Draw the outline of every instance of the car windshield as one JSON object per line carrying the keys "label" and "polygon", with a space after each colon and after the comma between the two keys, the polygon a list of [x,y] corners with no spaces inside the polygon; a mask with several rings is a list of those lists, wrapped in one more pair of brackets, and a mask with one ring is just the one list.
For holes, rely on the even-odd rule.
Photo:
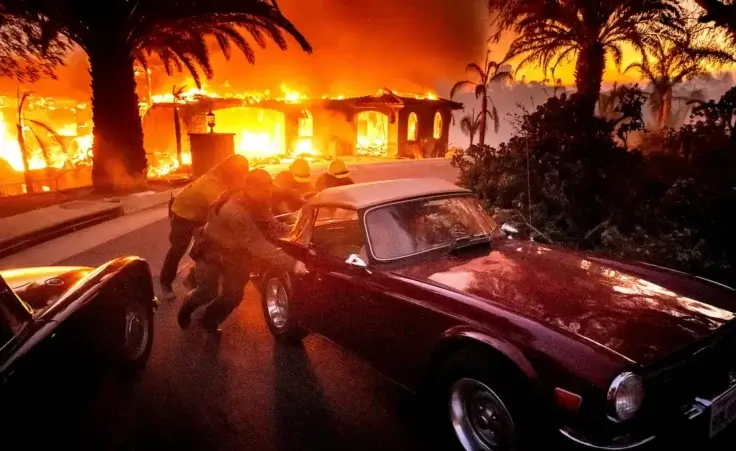
{"label": "car windshield", "polygon": [[383,206],[369,211],[365,217],[367,233],[373,255],[378,260],[394,260],[431,250],[454,245],[458,239],[473,237],[488,237],[497,230],[497,225],[485,212],[477,199],[470,195],[422,199]]}

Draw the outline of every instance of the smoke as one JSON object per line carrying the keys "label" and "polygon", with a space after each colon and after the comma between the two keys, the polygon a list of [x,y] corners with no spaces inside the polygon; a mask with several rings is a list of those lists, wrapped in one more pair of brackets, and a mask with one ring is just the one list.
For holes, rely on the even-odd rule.
{"label": "smoke", "polygon": [[315,53],[307,55],[292,42],[288,51],[282,52],[272,44],[264,51],[258,51],[256,64],[251,66],[242,61],[231,61],[229,65],[216,55],[216,74],[212,86],[225,82],[236,90],[279,88],[275,81],[283,81],[294,89],[306,91],[313,95],[330,94],[367,94],[384,87],[398,90],[417,91],[432,89],[439,79],[461,76],[465,64],[483,52],[486,32],[483,0],[407,0],[399,2],[384,0],[349,1],[345,0],[280,0],[280,7],[312,44]]}
{"label": "smoke", "polygon": [[[271,89],[277,91],[280,83],[286,83],[288,87],[314,95],[335,94],[355,95],[372,93],[384,86],[399,91],[426,92],[462,76],[464,65],[483,57],[487,32],[485,0],[405,0],[401,1],[379,0],[350,1],[346,0],[280,0],[279,5],[285,14],[307,38],[314,48],[313,55],[306,55],[293,40],[289,40],[289,49],[284,52],[271,43],[265,50],[256,49],[256,65],[249,65],[236,51],[227,63],[217,51],[213,58],[216,76],[208,85],[214,89],[226,88],[235,91]],[[84,101],[89,97],[89,78],[86,60],[81,52],[76,52],[60,71],[58,81],[42,81],[29,88],[43,95],[72,96]],[[186,74],[168,77],[155,67],[151,85],[153,92],[169,92],[172,85],[184,82]],[[8,80],[0,82],[4,92],[9,85]]]}

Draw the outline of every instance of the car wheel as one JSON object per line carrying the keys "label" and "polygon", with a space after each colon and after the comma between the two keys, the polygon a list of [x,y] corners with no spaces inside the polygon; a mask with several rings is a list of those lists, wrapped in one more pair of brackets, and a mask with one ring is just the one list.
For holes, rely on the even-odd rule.
{"label": "car wheel", "polygon": [[291,307],[292,294],[286,279],[286,275],[267,274],[263,277],[261,291],[262,307],[266,323],[273,336],[280,340],[292,342],[300,342],[307,334],[306,330],[301,327]]}
{"label": "car wheel", "polygon": [[505,363],[494,365],[495,360],[482,353],[466,351],[460,351],[448,358],[440,368],[432,387],[431,399],[432,403],[431,409],[441,439],[448,449],[471,451],[515,451],[526,448],[520,441],[520,431],[525,425],[521,408],[521,394],[519,384],[513,381],[517,373],[509,370]]}
{"label": "car wheel", "polygon": [[119,334],[119,358],[122,364],[122,369],[125,374],[134,374],[144,368],[149,358],[152,348],[154,331],[153,310],[152,306],[143,303],[138,301],[131,301],[125,303],[122,316],[122,327]]}

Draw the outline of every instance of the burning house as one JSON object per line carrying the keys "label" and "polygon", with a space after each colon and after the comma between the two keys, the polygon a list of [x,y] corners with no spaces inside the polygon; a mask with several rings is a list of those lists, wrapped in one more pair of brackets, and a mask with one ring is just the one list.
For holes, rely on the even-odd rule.
{"label": "burning house", "polygon": [[[452,111],[462,109],[462,104],[430,95],[399,94],[385,89],[371,96],[310,99],[283,88],[285,96],[277,98],[261,95],[245,95],[237,97],[221,97],[198,93],[182,98],[154,98],[144,120],[147,149],[157,149],[161,153],[169,153],[176,141],[176,128],[180,131],[182,162],[186,164],[190,161],[188,133],[204,133],[208,131],[206,117],[209,112],[216,116],[217,132],[234,133],[234,151],[254,160],[272,161],[291,155],[309,155],[317,157],[356,156],[360,155],[389,158],[407,158],[443,156],[447,148]],[[179,127],[173,125],[174,121],[179,121]]]}

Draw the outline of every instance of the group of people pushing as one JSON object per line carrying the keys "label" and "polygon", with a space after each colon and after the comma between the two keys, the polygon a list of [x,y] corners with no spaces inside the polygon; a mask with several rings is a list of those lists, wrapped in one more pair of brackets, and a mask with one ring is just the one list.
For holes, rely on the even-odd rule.
{"label": "group of people pushing", "polygon": [[289,232],[291,228],[277,220],[275,216],[298,211],[310,196],[324,189],[353,183],[345,163],[338,159],[331,161],[327,170],[312,184],[309,163],[303,159],[295,159],[288,170],[278,174],[274,180],[268,172],[262,169],[250,169],[248,159],[236,153],[184,188],[170,203],[169,212],[171,227],[169,238],[170,248],[165,258],[160,277],[162,299],[171,300],[175,298],[173,283],[177,275],[179,262],[192,244],[190,254],[195,264],[187,276],[186,284],[191,289],[184,297],[177,319],[182,328],[189,328],[193,313],[201,307],[206,307],[199,324],[207,331],[219,332],[221,324],[242,301],[252,268],[262,262],[266,262],[270,268],[279,269],[299,275],[306,272],[304,265],[288,255],[276,246],[276,240]]}

